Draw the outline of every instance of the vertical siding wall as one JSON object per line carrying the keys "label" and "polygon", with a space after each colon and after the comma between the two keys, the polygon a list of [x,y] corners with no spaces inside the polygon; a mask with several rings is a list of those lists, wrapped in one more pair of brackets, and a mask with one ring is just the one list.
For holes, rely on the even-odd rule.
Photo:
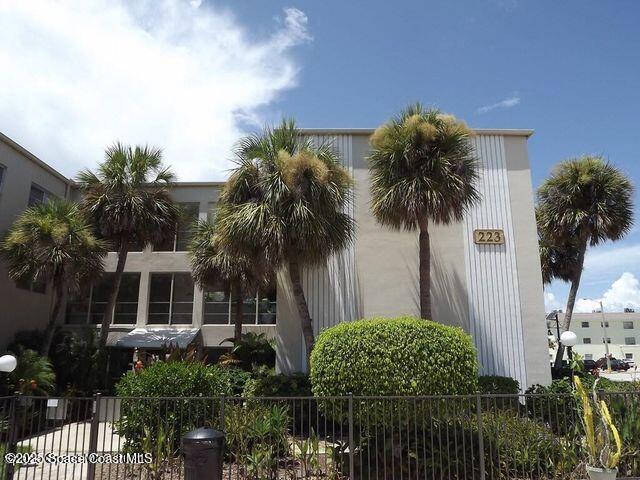
{"label": "vertical siding wall", "polygon": [[[323,330],[343,321],[350,321],[359,318],[360,312],[357,284],[355,276],[355,247],[353,245],[344,251],[332,257],[327,263],[326,267],[307,269],[303,274],[303,284],[316,335]],[[353,172],[352,143],[352,135],[308,135],[315,145],[330,144],[340,155],[346,168]],[[346,211],[353,217],[353,202],[349,202]]]}
{"label": "vertical siding wall", "polygon": [[[464,220],[465,248],[465,260],[469,298],[470,327],[476,346],[483,373],[509,376],[518,380],[522,386],[527,384],[522,318],[511,207],[503,136],[491,135],[478,135],[474,140],[478,158],[481,164],[479,187],[482,197],[480,204],[471,210]],[[473,230],[482,228],[504,229],[505,245],[475,245],[473,239]]]}

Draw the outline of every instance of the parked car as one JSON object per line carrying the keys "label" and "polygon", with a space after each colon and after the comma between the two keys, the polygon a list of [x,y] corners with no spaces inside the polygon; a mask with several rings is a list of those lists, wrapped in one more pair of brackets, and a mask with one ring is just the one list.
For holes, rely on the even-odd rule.
{"label": "parked car", "polygon": [[584,371],[587,372],[591,372],[598,369],[598,365],[596,361],[595,360],[585,359],[587,360],[583,360]]}
{"label": "parked car", "polygon": [[[625,360],[618,359],[612,356],[610,360],[611,366],[612,371],[625,371],[629,370],[630,366]],[[608,369],[607,368],[607,361],[605,357],[598,360],[597,365],[604,370]]]}

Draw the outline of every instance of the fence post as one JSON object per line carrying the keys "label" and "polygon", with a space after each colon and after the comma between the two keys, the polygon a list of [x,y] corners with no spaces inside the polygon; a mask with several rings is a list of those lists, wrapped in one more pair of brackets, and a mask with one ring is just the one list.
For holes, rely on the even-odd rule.
{"label": "fence post", "polygon": [[[17,408],[19,404],[21,395],[19,392],[15,392],[11,399],[9,410],[9,431],[7,441],[7,447],[5,453],[10,453],[15,454],[17,450],[17,437],[18,439],[17,430],[18,426],[17,415]],[[7,480],[12,480],[14,475],[15,467],[14,463],[9,463],[3,462],[6,466],[6,476]]]}
{"label": "fence post", "polygon": [[476,409],[478,429],[478,438],[479,458],[480,476],[480,480],[485,480],[486,475],[485,468],[485,461],[484,438],[481,402],[481,398],[480,394],[476,394]]}
{"label": "fence post", "polygon": [[225,430],[225,403],[226,397],[223,395],[221,398],[220,412],[220,416],[219,420],[220,424],[219,430],[224,432]]}
{"label": "fence post", "polygon": [[355,448],[354,437],[353,432],[354,432],[353,409],[353,394],[349,393],[348,403],[349,415],[349,476],[350,480],[352,480],[355,478],[354,463],[354,454]]}
{"label": "fence post", "polygon": [[[97,393],[94,397],[91,423],[90,427],[88,455],[94,454],[97,452],[98,436],[99,424],[100,406],[101,394]],[[94,480],[95,476],[96,464],[92,462],[87,462],[87,480]]]}

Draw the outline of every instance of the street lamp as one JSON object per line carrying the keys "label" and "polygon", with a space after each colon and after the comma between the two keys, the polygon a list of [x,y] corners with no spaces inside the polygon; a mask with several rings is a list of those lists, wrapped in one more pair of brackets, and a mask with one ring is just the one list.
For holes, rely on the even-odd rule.
{"label": "street lamp", "polygon": [[560,335],[560,343],[567,347],[568,353],[569,362],[571,370],[571,379],[573,383],[573,355],[572,348],[577,344],[578,340],[577,335],[573,332],[567,330]]}
{"label": "street lamp", "polygon": [[11,355],[5,355],[0,357],[0,372],[4,372],[9,373],[15,370],[17,365],[17,361],[15,357]]}

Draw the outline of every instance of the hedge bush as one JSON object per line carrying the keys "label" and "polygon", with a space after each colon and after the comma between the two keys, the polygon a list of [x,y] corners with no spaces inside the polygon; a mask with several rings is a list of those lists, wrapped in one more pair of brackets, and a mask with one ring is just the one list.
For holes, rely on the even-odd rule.
{"label": "hedge bush", "polygon": [[509,377],[490,375],[483,376],[480,376],[478,380],[479,388],[479,392],[483,394],[511,394],[515,395],[519,393],[520,389],[519,382],[513,378]]}
{"label": "hedge bush", "polygon": [[358,395],[424,395],[471,394],[477,392],[477,367],[476,354],[471,338],[462,329],[412,317],[374,318],[339,324],[322,332],[318,338],[311,356],[311,379],[313,394],[317,396]]}
{"label": "hedge bush", "polygon": [[[161,427],[164,432],[172,432],[173,438],[169,440],[177,448],[182,435],[192,429],[218,420],[221,401],[207,397],[227,396],[232,393],[228,375],[216,366],[208,366],[199,362],[157,362],[137,373],[130,372],[123,376],[116,386],[117,395],[122,398],[120,420],[114,423],[116,433],[126,439],[125,451],[140,451],[145,437],[159,435]],[[187,399],[162,399],[156,397],[203,397]]]}
{"label": "hedge bush", "polygon": [[295,373],[290,375],[276,374],[273,369],[263,367],[259,367],[252,373],[251,377],[245,384],[243,394],[244,397],[304,397],[312,395],[311,386],[308,375],[301,373]]}

